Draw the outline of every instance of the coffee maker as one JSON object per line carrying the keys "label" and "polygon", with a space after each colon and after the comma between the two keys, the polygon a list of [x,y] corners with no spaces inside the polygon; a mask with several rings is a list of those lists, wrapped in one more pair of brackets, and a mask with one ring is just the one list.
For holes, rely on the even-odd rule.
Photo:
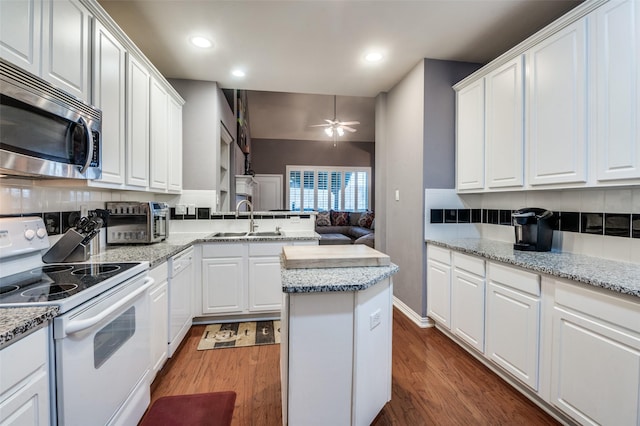
{"label": "coffee maker", "polygon": [[512,213],[512,217],[515,233],[515,240],[514,249],[525,251],[538,251],[542,252],[551,250],[553,231],[552,226],[553,212],[544,209],[536,208],[523,208]]}

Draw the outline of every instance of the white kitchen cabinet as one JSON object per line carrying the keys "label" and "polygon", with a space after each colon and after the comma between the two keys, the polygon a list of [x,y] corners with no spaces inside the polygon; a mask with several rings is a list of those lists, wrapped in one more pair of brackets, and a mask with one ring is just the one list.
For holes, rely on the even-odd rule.
{"label": "white kitchen cabinet", "polygon": [[153,278],[155,282],[149,292],[150,298],[150,304],[151,326],[150,334],[151,356],[152,380],[162,368],[168,358],[169,311],[168,286],[168,269],[167,262],[164,262],[160,265],[155,267],[149,271],[149,276]]}
{"label": "white kitchen cabinet", "polygon": [[456,187],[458,191],[484,189],[484,162],[485,135],[484,108],[485,96],[484,79],[479,79],[457,92],[456,117]]}
{"label": "white kitchen cabinet", "polygon": [[205,244],[202,248],[202,314],[243,313],[247,311],[247,244],[222,243],[220,244]]}
{"label": "white kitchen cabinet", "polygon": [[592,289],[561,280],[554,280],[555,298],[553,312],[553,324],[551,402],[579,423],[593,425],[640,425],[640,390],[638,383],[640,376],[640,311],[637,301],[620,295],[607,294],[600,289]]}
{"label": "white kitchen cabinet", "polygon": [[486,356],[517,379],[534,390],[538,390],[540,331],[540,318],[541,300],[540,279],[539,275],[488,261],[487,275],[488,279],[486,303]]}
{"label": "white kitchen cabinet", "polygon": [[126,51],[123,45],[99,22],[95,22],[94,27],[93,50],[93,102],[102,112],[102,149],[101,153],[102,167],[102,176],[99,182],[103,183],[120,185],[125,183],[125,152],[126,130]]}
{"label": "white kitchen cabinet", "polygon": [[162,83],[155,78],[151,76],[150,93],[150,123],[149,144],[150,158],[149,162],[150,170],[149,185],[152,190],[166,191],[168,188],[169,155],[168,138],[168,100],[169,98],[167,92]]}
{"label": "white kitchen cabinet", "polygon": [[149,106],[150,74],[146,67],[130,53],[128,59],[127,90],[127,126],[126,184],[144,188],[149,187]]}
{"label": "white kitchen cabinet", "polygon": [[485,314],[485,263],[483,259],[454,252],[452,254],[454,268],[451,279],[451,328],[452,332],[475,349],[482,353],[484,352]]}
{"label": "white kitchen cabinet", "polygon": [[249,245],[248,273],[249,283],[248,287],[249,291],[249,311],[255,312],[266,311],[280,311],[282,304],[282,289],[280,255],[282,252],[282,247],[286,244],[281,242],[270,243],[255,243]]}
{"label": "white kitchen cabinet", "polygon": [[40,75],[42,17],[42,0],[24,0],[22,1],[0,1],[0,57],[36,75]]}
{"label": "white kitchen cabinet", "polygon": [[587,23],[586,18],[582,18],[537,44],[528,51],[525,58],[527,68],[526,117],[528,156],[528,183],[533,186],[551,184],[584,184],[587,180],[587,99],[586,94],[587,76],[586,33]]}
{"label": "white kitchen cabinet", "polygon": [[451,255],[449,250],[435,246],[429,245],[427,249],[427,304],[428,316],[446,328],[451,330]]}
{"label": "white kitchen cabinet", "polygon": [[640,179],[640,61],[640,4],[634,0],[615,0],[602,5],[595,13],[595,43],[590,50],[596,58],[595,81],[596,137],[597,180],[601,182],[623,179]]}
{"label": "white kitchen cabinet", "polygon": [[168,172],[169,176],[168,187],[168,191],[178,193],[182,191],[182,148],[183,144],[182,131],[182,104],[170,95],[169,99],[168,122],[168,153],[170,160],[168,165],[169,169]]}
{"label": "white kitchen cabinet", "polygon": [[49,327],[40,329],[0,350],[0,404],[0,425],[30,425],[45,426],[51,423],[50,403],[49,362]]}
{"label": "white kitchen cabinet", "polygon": [[486,187],[491,188],[522,187],[524,183],[524,129],[524,105],[523,56],[518,56],[487,75],[485,79],[486,92],[485,115],[486,136],[485,140],[486,152]]}
{"label": "white kitchen cabinet", "polygon": [[41,73],[43,78],[58,87],[79,98],[91,103],[90,95],[91,47],[91,30],[92,17],[87,8],[78,0],[48,0],[43,2],[42,54]]}

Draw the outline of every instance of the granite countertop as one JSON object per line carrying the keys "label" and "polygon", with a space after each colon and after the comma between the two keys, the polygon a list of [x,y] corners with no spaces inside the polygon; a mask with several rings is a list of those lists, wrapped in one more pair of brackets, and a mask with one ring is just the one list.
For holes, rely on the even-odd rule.
{"label": "granite countertop", "polygon": [[289,269],[282,267],[281,271],[283,292],[288,293],[305,293],[322,292],[355,291],[365,290],[380,281],[396,273],[400,268],[396,265],[392,263],[388,266],[353,267],[333,268]]}
{"label": "granite countertop", "polygon": [[7,308],[0,308],[0,349],[10,344],[27,335],[31,332],[47,325],[58,313],[58,306],[47,306],[45,307],[29,307]]}
{"label": "granite countertop", "polygon": [[478,256],[518,266],[529,270],[575,281],[607,289],[621,293],[640,297],[640,264],[617,261],[583,255],[563,252],[530,252],[514,250],[512,243],[483,239],[426,239],[427,243]]}

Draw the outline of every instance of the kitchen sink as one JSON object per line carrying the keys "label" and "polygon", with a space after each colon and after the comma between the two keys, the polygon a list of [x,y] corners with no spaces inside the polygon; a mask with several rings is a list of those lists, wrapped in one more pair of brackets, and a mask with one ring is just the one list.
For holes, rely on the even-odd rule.
{"label": "kitchen sink", "polygon": [[281,236],[282,234],[281,232],[277,231],[272,231],[268,232],[251,232],[246,235],[249,236],[260,237],[277,236]]}
{"label": "kitchen sink", "polygon": [[217,237],[221,238],[230,237],[243,237],[247,235],[249,233],[245,232],[217,232],[210,236],[216,238]]}

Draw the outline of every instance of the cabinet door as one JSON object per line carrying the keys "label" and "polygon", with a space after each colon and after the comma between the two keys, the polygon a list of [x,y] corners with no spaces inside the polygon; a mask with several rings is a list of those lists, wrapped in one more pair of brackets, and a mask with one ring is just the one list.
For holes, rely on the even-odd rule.
{"label": "cabinet door", "polygon": [[126,81],[126,51],[120,42],[98,22],[95,22],[94,30],[93,51],[94,64],[93,69],[93,103],[102,110],[102,150],[101,154],[102,168],[102,175],[100,182],[119,184],[124,184],[125,174],[125,167]]}
{"label": "cabinet door", "polygon": [[[168,284],[166,280],[154,286],[150,293],[151,333],[151,358],[152,374],[155,376],[161,369],[168,357]],[[166,269],[166,262],[164,265]]]}
{"label": "cabinet door", "polygon": [[166,90],[158,80],[152,77],[150,89],[150,187],[157,190],[166,191],[168,187],[168,128],[168,95]]}
{"label": "cabinet door", "polygon": [[460,90],[457,94],[457,140],[456,163],[457,190],[465,190],[480,189],[484,188],[484,80],[480,80]]}
{"label": "cabinet door", "polygon": [[168,166],[169,177],[168,188],[169,192],[180,192],[182,188],[182,106],[170,96],[169,98],[168,122],[169,124],[168,134],[169,156],[170,160]]}
{"label": "cabinet door", "polygon": [[428,315],[443,326],[449,329],[451,328],[451,267],[447,265],[432,259],[428,259],[427,282],[427,295]]}
{"label": "cabinet door", "polygon": [[455,334],[474,348],[481,352],[484,352],[485,296],[485,282],[484,278],[468,273],[455,267],[452,277],[451,314],[451,320],[452,330]]}
{"label": "cabinet door", "polygon": [[640,4],[633,0],[616,0],[603,5],[596,11],[596,40],[595,49],[596,63],[597,117],[596,121],[597,171],[597,180],[604,181],[619,179],[640,178],[640,68],[638,59],[640,55]]}
{"label": "cabinet door", "polygon": [[246,283],[244,271],[246,267],[244,259],[240,257],[229,257],[231,258],[209,259],[202,260],[203,294],[203,299],[202,314],[228,313],[236,313],[246,311]]}
{"label": "cabinet door", "polygon": [[127,96],[127,131],[126,184],[136,186],[147,187],[149,182],[149,82],[150,78],[148,70],[132,55],[128,55]]}
{"label": "cabinet door", "polygon": [[263,257],[255,257],[249,258],[249,311],[280,311],[282,304],[282,290],[281,275],[280,256],[265,256]]}
{"label": "cabinet door", "polygon": [[87,9],[77,0],[46,0],[43,4],[42,65],[42,77],[54,85],[81,99],[91,103],[89,90],[90,72],[90,41],[91,33],[90,28],[92,17]]}
{"label": "cabinet door", "polygon": [[521,292],[490,278],[487,291],[486,338],[486,355],[493,361],[515,377],[533,389],[538,390],[539,331],[540,313],[540,298]]}
{"label": "cabinet door", "polygon": [[586,183],[587,138],[586,129],[586,72],[587,68],[586,55],[586,18],[570,25],[529,50],[526,57],[526,64],[528,71],[527,98],[527,133],[529,177],[529,184],[534,185],[572,183]]}
{"label": "cabinet door", "polygon": [[524,123],[523,106],[523,95],[524,91],[522,57],[520,56],[497,69],[486,76],[486,107],[485,111],[486,127],[486,164],[487,188],[518,187],[523,186],[523,171],[524,159],[523,154],[524,138],[523,127]]}
{"label": "cabinet door", "polygon": [[42,8],[42,0],[25,0],[23,1],[0,1],[0,57],[36,75],[40,75]]}

